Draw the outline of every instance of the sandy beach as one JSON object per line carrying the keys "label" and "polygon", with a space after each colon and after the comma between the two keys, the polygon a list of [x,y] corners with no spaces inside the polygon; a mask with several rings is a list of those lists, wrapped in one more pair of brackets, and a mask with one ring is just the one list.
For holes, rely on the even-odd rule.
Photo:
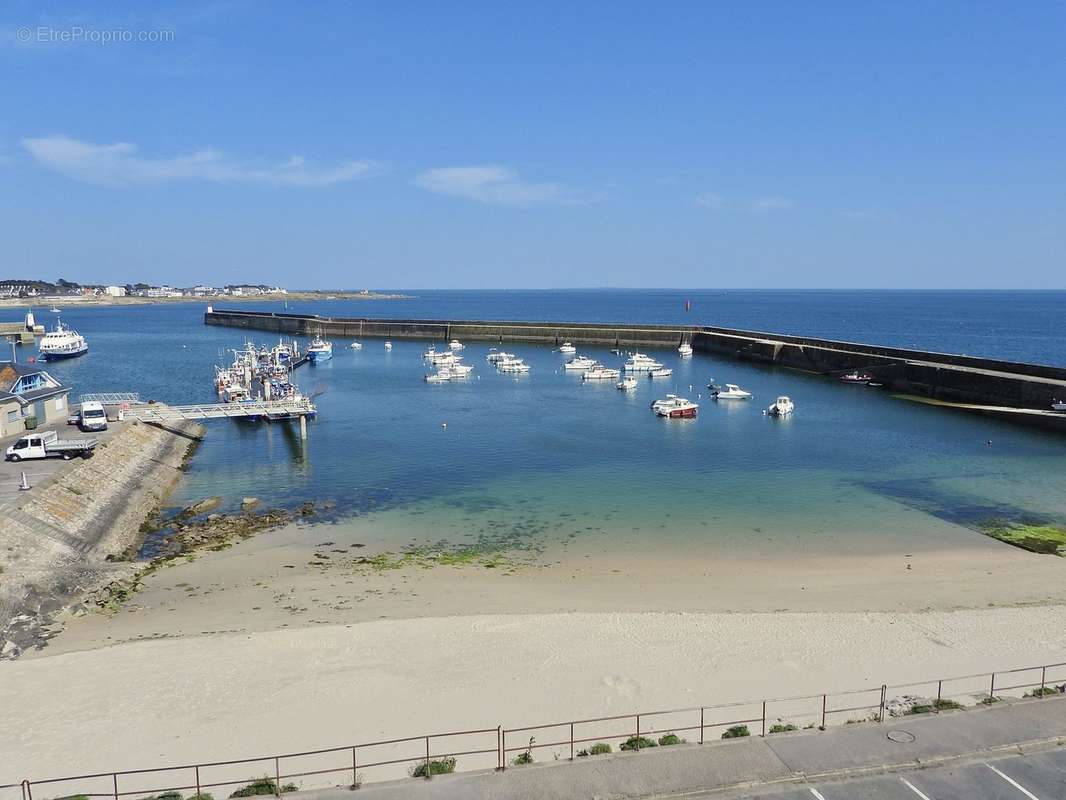
{"label": "sandy beach", "polygon": [[286,527],[162,570],[147,578],[144,589],[112,617],[94,613],[66,620],[67,628],[43,649],[1,666],[0,703],[14,722],[0,733],[0,763],[10,766],[0,783],[19,778],[306,749],[440,730],[541,723],[589,716],[896,683],[1066,660],[1066,560],[1035,555],[965,531],[951,548],[911,546],[899,553],[770,553],[687,557],[665,545],[655,557],[622,549],[597,554],[594,543],[546,550],[529,563],[372,569],[359,562],[385,548],[372,538],[373,525],[361,523]]}

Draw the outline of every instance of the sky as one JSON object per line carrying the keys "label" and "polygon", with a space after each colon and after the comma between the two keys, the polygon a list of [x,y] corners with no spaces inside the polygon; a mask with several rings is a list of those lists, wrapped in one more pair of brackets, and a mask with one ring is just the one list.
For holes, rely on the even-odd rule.
{"label": "sky", "polygon": [[1058,2],[571,2],[315,2],[48,3],[7,0],[0,13],[0,276],[102,282],[208,283],[261,282],[320,288],[742,287],[747,288],[1066,288],[1066,3]]}

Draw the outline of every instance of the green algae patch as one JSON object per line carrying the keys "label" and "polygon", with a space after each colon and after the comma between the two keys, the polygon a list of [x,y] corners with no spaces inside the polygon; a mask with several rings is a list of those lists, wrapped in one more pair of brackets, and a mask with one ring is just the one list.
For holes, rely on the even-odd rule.
{"label": "green algae patch", "polygon": [[471,546],[467,547],[437,547],[414,548],[397,553],[386,552],[354,559],[354,567],[376,572],[381,572],[409,568],[429,569],[440,566],[464,567],[471,566],[489,569],[512,569],[520,566],[520,562],[496,549]]}
{"label": "green algae patch", "polygon": [[1066,528],[1051,525],[999,520],[989,520],[980,524],[977,528],[984,534],[1004,542],[1036,553],[1058,555],[1066,555]]}

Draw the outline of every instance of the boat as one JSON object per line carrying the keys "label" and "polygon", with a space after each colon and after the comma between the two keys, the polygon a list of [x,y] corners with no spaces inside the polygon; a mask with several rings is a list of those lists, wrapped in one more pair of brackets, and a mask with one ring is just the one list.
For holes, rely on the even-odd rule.
{"label": "boat", "polygon": [[626,376],[616,384],[616,388],[623,391],[632,391],[636,389],[638,385],[638,382],[636,378],[632,376]]}
{"label": "boat", "polygon": [[384,349],[388,351],[392,351],[392,345],[391,340],[386,340],[384,344]]}
{"label": "boat", "polygon": [[524,373],[529,372],[530,368],[522,359],[511,359],[497,362],[497,369],[502,373]]}
{"label": "boat", "polygon": [[454,339],[449,342],[449,347],[452,351],[465,349],[465,347],[459,340]]}
{"label": "boat", "polygon": [[667,395],[667,397],[653,402],[650,407],[657,416],[668,418],[687,418],[696,417],[699,405],[677,395]]}
{"label": "boat", "polygon": [[61,309],[59,308],[53,304],[53,306],[49,309],[53,313],[61,313]]}
{"label": "boat", "polygon": [[647,356],[638,352],[634,352],[630,358],[625,363],[624,368],[626,372],[637,371],[648,371],[661,368],[662,364]]}
{"label": "boat", "polygon": [[564,364],[564,369],[569,371],[574,370],[586,371],[599,365],[595,360],[586,356],[577,356]]}
{"label": "boat", "polygon": [[62,321],[58,321],[54,330],[45,334],[39,345],[40,357],[44,360],[56,360],[80,356],[86,353],[89,347],[85,338],[72,329],[63,326]]}
{"label": "boat", "polygon": [[465,377],[471,373],[474,368],[472,365],[468,365],[456,362],[444,368],[449,370],[452,373],[453,377]]}
{"label": "boat", "polygon": [[509,353],[502,351],[497,351],[493,348],[486,357],[486,360],[491,363],[497,363],[503,361],[512,360],[516,358],[514,354]]}
{"label": "boat", "polygon": [[794,404],[788,396],[779,396],[771,406],[767,410],[767,414],[771,416],[783,417],[791,414],[794,410]]}
{"label": "boat", "polygon": [[1059,412],[1066,412],[1066,401],[1054,400],[1052,404],[1052,410]]}
{"label": "boat", "polygon": [[310,363],[318,363],[326,361],[332,358],[332,342],[326,341],[316,336],[309,345],[306,352]]}
{"label": "boat", "polygon": [[349,345],[350,349],[359,350],[363,347],[362,343],[355,341]]}
{"label": "boat", "polygon": [[648,378],[657,378],[670,377],[672,374],[672,368],[660,367],[648,371]]}
{"label": "boat", "polygon": [[727,384],[723,387],[719,387],[709,383],[708,388],[712,389],[712,396],[716,399],[750,399],[752,394],[742,389],[738,386],[734,384]]}
{"label": "boat", "polygon": [[561,353],[568,354],[572,354],[576,353],[576,347],[568,341],[562,344],[557,350]]}
{"label": "boat", "polygon": [[598,365],[586,371],[582,375],[583,381],[610,380],[617,380],[621,374],[620,370]]}
{"label": "boat", "polygon": [[866,373],[862,373],[855,371],[853,371],[840,376],[839,380],[842,382],[852,384],[868,384],[874,377]]}
{"label": "boat", "polygon": [[682,343],[678,348],[678,352],[682,358],[687,358],[693,356],[693,349],[690,343]]}
{"label": "boat", "polygon": [[434,373],[425,375],[424,380],[428,383],[442,383],[450,381],[454,377],[454,373],[449,368],[443,368]]}

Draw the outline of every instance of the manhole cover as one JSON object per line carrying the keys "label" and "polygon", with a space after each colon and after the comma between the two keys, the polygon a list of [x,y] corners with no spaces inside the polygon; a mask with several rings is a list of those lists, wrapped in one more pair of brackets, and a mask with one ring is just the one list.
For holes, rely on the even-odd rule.
{"label": "manhole cover", "polygon": [[909,743],[914,742],[916,738],[914,734],[904,730],[890,730],[887,734],[887,738],[891,741],[899,743]]}

